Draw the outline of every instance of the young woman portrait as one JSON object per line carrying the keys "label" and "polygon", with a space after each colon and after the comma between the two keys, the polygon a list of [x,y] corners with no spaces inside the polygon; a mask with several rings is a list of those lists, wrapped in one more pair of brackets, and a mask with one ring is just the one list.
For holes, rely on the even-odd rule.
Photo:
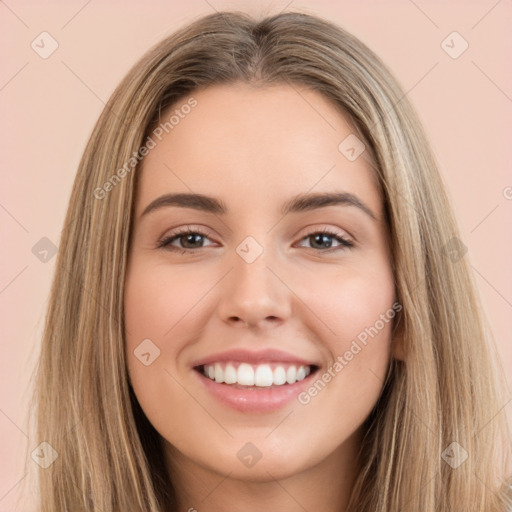
{"label": "young woman portrait", "polygon": [[290,11],[258,18],[238,11],[220,11],[192,20],[150,49],[130,70],[110,98],[96,124],[81,158],[64,222],[35,381],[35,435],[49,463],[38,468],[40,512],[192,512],[259,511],[390,512],[504,512],[512,508],[509,426],[501,410],[508,400],[504,374],[476,288],[450,201],[419,117],[392,73],[372,50],[340,26],[320,16]]}

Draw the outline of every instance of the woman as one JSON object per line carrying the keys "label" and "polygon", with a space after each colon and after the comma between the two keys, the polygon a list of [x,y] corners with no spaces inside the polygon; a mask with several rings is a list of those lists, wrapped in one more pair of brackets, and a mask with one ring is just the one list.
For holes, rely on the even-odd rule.
{"label": "woman", "polygon": [[503,511],[511,506],[508,426],[500,410],[505,405],[503,380],[440,176],[417,117],[397,83],[378,58],[356,38],[331,23],[307,14],[285,13],[257,21],[242,13],[221,12],[199,19],[155,46],[135,65],[115,91],[95,127],[79,167],[66,218],[46,322],[36,386],[37,439],[41,441],[41,511],[190,510],[262,509],[356,511]]}

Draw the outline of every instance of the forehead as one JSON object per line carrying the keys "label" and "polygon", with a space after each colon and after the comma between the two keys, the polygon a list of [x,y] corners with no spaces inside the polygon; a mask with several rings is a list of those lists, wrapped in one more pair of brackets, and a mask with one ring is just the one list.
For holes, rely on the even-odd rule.
{"label": "forehead", "polygon": [[[351,122],[322,95],[304,87],[285,84],[261,87],[243,84],[213,86],[194,92],[168,109],[161,116],[162,125],[158,136],[150,135],[156,144],[144,158],[139,185],[137,211],[141,212],[145,205],[159,195],[170,192],[198,192],[222,198],[235,209],[269,207],[269,202],[283,203],[290,196],[307,192],[347,191],[364,197],[376,212],[380,212],[380,199],[367,150],[352,162],[343,152],[343,141],[357,134]],[[196,105],[191,108],[182,108],[191,104],[192,97]]]}

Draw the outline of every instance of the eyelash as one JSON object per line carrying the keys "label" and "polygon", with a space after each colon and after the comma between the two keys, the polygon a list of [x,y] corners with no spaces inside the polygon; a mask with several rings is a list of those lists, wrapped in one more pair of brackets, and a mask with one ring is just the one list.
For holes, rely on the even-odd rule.
{"label": "eyelash", "polygon": [[[159,242],[157,248],[160,248],[183,254],[190,254],[195,253],[203,248],[191,249],[184,249],[169,245],[174,241],[188,235],[199,235],[208,238],[208,235],[199,230],[193,230],[189,228],[185,228],[176,232],[170,236],[166,237]],[[354,247],[353,243],[337,233],[328,229],[324,229],[310,233],[301,238],[301,241],[312,236],[322,234],[333,238],[341,244],[340,246],[326,249],[315,249],[321,253],[328,253],[340,250],[350,249]]]}

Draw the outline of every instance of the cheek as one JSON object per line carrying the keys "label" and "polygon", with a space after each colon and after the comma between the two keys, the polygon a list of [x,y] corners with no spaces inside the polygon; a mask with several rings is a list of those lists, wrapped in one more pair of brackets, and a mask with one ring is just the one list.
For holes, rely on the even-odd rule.
{"label": "cheek", "polygon": [[[155,341],[161,348],[178,350],[179,346],[174,342],[180,340],[173,335],[181,326],[181,322],[187,322],[187,316],[199,299],[201,282],[194,283],[188,273],[179,270],[171,271],[163,265],[152,265],[148,263],[135,263],[129,270],[126,281],[124,306],[125,310],[125,323],[127,335],[127,343],[132,350],[142,339],[149,338]],[[166,345],[165,340],[173,337],[173,346]]]}
{"label": "cheek", "polygon": [[[321,394],[332,403],[338,403],[342,410],[350,414],[353,421],[357,416],[362,421],[371,410],[382,389],[391,357],[391,334],[396,313],[394,306],[395,290],[392,271],[384,261],[380,266],[377,262],[374,266],[363,269],[351,268],[344,268],[328,279],[319,279],[315,281],[315,292],[304,293],[308,307],[315,312],[321,322],[316,321],[317,329],[310,328],[314,332],[321,333],[321,343],[326,350],[328,365],[317,378],[322,381],[304,397],[303,403],[313,401],[313,397]],[[318,407],[325,400],[315,398]],[[320,323],[322,328],[318,330]]]}
{"label": "cheek", "polygon": [[[166,432],[179,431],[183,423],[174,415],[169,415],[169,410],[180,410],[185,415],[192,406],[190,398],[179,383],[181,378],[176,369],[178,357],[188,340],[183,329],[187,326],[187,314],[197,299],[197,292],[185,282],[180,272],[169,272],[169,269],[134,258],[127,272],[124,296],[126,357],[130,382],[137,398],[144,412],[154,426],[159,427],[165,425]],[[165,407],[166,402],[170,407]]]}
{"label": "cheek", "polygon": [[[322,278],[315,279],[304,285],[303,292],[304,302],[316,313],[318,318],[325,327],[326,336],[324,341],[328,341],[332,354],[342,354],[348,349],[352,340],[357,339],[364,343],[365,338],[370,338],[369,330],[372,334],[371,338],[388,338],[394,316],[393,304],[395,295],[395,290],[392,272],[386,262],[375,261],[373,265],[357,266],[348,266]],[[378,335],[372,327],[377,327]],[[388,320],[383,322],[383,317]],[[314,287],[310,285],[314,281]]]}
{"label": "cheek", "polygon": [[[128,269],[125,286],[124,304],[126,357],[131,383],[141,403],[152,403],[152,396],[158,396],[158,392],[167,389],[172,379],[164,370],[174,373],[173,362],[180,350],[180,338],[173,335],[180,326],[177,322],[186,314],[185,305],[190,302],[184,297],[191,292],[185,287],[181,287],[179,282],[173,281],[161,266],[155,266],[134,258]],[[164,343],[171,336],[173,336],[173,344]]]}

